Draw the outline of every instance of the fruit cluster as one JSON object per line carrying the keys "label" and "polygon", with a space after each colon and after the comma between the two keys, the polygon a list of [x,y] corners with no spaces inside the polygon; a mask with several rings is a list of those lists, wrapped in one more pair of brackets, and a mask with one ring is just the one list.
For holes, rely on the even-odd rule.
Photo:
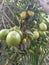
{"label": "fruit cluster", "polygon": [[[11,50],[10,48],[12,48],[12,53],[11,52],[12,60],[14,56],[14,62],[17,63],[18,63],[18,64],[13,64],[15,65],[19,65],[19,63],[19,62],[22,63],[20,62],[21,60],[24,61],[22,60],[25,56],[25,58],[29,56],[29,59],[30,63],[33,63],[31,64],[30,65],[34,64],[32,65],[38,65],[38,62],[40,58],[40,62],[39,61],[40,65],[41,65],[41,62],[42,63],[44,59],[42,59],[46,56],[45,55],[49,53],[48,47],[48,43],[47,45],[49,38],[49,30],[48,32],[49,28],[49,22],[47,22],[46,17],[45,11],[44,13],[42,9],[40,9],[42,8],[37,5],[36,7],[36,4],[33,3],[33,5],[30,5],[27,7],[30,8],[33,6],[33,7],[32,11],[31,9],[27,9],[26,2],[24,3],[18,2],[14,3],[16,4],[16,8],[17,8],[15,12],[15,10],[13,11],[15,16],[14,16],[12,20],[14,19],[13,24],[14,22],[15,26],[11,27],[10,25],[11,28],[7,29],[8,28],[0,30],[0,40],[4,41],[3,40],[7,43],[7,45],[6,43],[7,47],[10,47],[7,49]],[[22,5],[22,3],[24,7],[24,4],[26,8],[24,11],[24,8],[22,12],[22,10],[20,11],[21,8],[23,8]],[[15,62],[15,59],[17,53],[18,57],[17,57]],[[17,23],[20,25],[16,25]],[[13,52],[14,50],[15,52],[14,54]],[[16,21],[16,24],[15,23]]]}
{"label": "fruit cluster", "polygon": [[[47,30],[47,25],[46,24],[42,22],[42,23],[39,24],[39,28],[41,31],[35,30],[35,31],[33,31],[33,35],[30,35],[30,38],[26,36],[25,37],[23,36],[23,33],[18,26],[16,26],[9,29],[2,29],[2,30],[0,30],[0,40],[6,40],[6,42],[8,46],[15,46],[21,43],[20,42],[22,42],[22,44],[24,44],[24,45],[27,44],[29,38],[30,39],[31,38],[31,40],[36,40],[40,38],[41,35],[43,37],[43,36],[46,36],[46,32],[43,32]],[[24,19],[26,17],[26,12],[22,12],[20,16],[21,16],[21,19]],[[39,48],[41,52],[42,51],[42,48],[41,47]],[[21,40],[21,39],[23,39]],[[30,15],[31,15],[31,14]],[[24,15],[25,15],[25,16]],[[42,31],[42,32],[41,32]],[[27,32],[26,33],[27,33]],[[24,37],[24,38],[23,37]]]}
{"label": "fruit cluster", "polygon": [[14,27],[10,29],[2,29],[0,32],[0,40],[6,40],[7,44],[10,46],[15,46],[21,42],[22,33],[20,29],[17,29],[17,27]]}
{"label": "fruit cluster", "polygon": [[27,18],[27,15],[31,17],[35,16],[34,15],[34,12],[30,10],[26,11],[28,12],[24,11],[20,13],[20,18],[23,20]]}

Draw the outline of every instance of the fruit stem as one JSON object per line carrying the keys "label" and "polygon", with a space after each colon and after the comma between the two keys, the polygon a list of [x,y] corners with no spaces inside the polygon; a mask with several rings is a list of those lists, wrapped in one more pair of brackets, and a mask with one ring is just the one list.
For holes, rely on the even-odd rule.
{"label": "fruit stem", "polygon": [[14,48],[16,52],[23,53],[25,52],[23,52],[16,47],[14,45],[13,48]]}

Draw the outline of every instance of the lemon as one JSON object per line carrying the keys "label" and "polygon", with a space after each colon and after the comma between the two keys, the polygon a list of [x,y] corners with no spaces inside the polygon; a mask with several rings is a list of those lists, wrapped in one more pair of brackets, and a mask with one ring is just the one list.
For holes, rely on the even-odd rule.
{"label": "lemon", "polygon": [[39,32],[38,31],[34,31],[33,34],[33,39],[38,39],[39,37]]}
{"label": "lemon", "polygon": [[22,44],[26,44],[27,43],[27,39],[25,37],[22,41]]}
{"label": "lemon", "polygon": [[20,17],[23,21],[25,19],[27,15],[26,12],[27,11],[24,11],[20,13]]}
{"label": "lemon", "polygon": [[29,16],[34,16],[34,12],[29,10],[27,12]]}
{"label": "lemon", "polygon": [[39,26],[40,29],[44,31],[47,30],[47,25],[44,23],[40,23]]}
{"label": "lemon", "polygon": [[0,32],[0,40],[5,40],[7,35],[9,32],[9,30],[7,29],[2,29]]}
{"label": "lemon", "polygon": [[30,39],[33,40],[33,36],[31,35],[29,35]]}
{"label": "lemon", "polygon": [[8,46],[15,46],[20,43],[21,39],[21,37],[19,33],[15,31],[13,31],[9,32],[9,34],[7,36],[6,41]]}
{"label": "lemon", "polygon": [[42,48],[40,45],[39,52],[40,53],[41,53],[43,49]]}
{"label": "lemon", "polygon": [[16,32],[18,32],[22,38],[22,34],[23,34],[21,30],[16,30]]}

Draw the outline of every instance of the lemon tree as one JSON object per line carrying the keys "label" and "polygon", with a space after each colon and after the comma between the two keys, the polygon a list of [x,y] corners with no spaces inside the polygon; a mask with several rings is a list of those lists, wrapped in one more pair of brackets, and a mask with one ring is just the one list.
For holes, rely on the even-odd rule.
{"label": "lemon tree", "polygon": [[[39,62],[39,64],[42,65],[44,61],[45,56],[48,54],[49,54],[48,44],[49,36],[49,22],[47,20],[48,15],[44,12],[44,9],[40,6],[33,0],[26,0],[18,1],[18,0],[14,2],[10,2],[10,0],[6,0],[6,2],[5,2],[9,9],[10,10],[7,10],[11,12],[11,16],[9,18],[9,14],[6,13],[5,20],[7,18],[9,21],[7,25],[5,24],[6,25],[6,29],[4,29],[0,30],[0,40],[4,40],[3,44],[5,42],[4,50],[6,53],[6,58],[4,55],[5,61],[5,65],[7,64],[8,65],[9,63],[13,65],[38,65],[38,60]],[[7,27],[8,24],[9,27]],[[27,62],[28,60],[29,62],[30,63]]]}

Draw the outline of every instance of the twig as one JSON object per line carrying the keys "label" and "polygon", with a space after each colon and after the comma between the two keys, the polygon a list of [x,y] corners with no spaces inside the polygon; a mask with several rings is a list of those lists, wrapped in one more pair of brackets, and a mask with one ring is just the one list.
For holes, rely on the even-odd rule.
{"label": "twig", "polygon": [[4,28],[6,28],[6,25],[5,25],[3,17],[5,16],[2,16],[2,20]]}
{"label": "twig", "polygon": [[14,14],[9,6],[7,6],[12,14],[13,16],[14,17],[15,17]]}
{"label": "twig", "polygon": [[15,25],[12,20],[8,17],[6,13],[5,12],[3,13],[10,22],[14,25]]}

